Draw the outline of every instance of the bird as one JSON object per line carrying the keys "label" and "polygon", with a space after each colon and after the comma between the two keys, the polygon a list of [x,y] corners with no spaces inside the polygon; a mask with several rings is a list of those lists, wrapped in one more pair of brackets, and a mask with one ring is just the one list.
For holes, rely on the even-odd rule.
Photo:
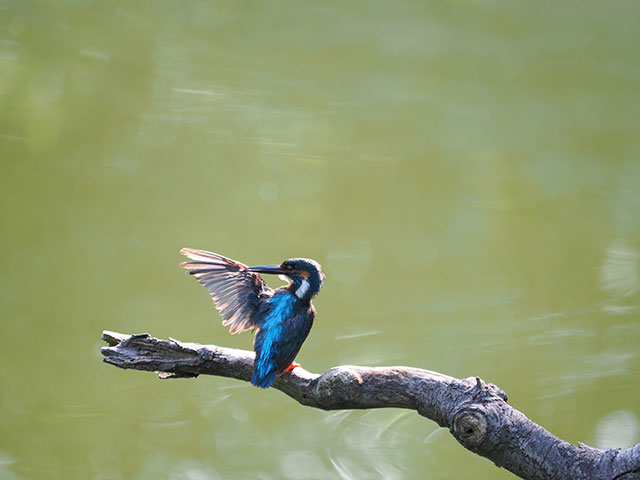
{"label": "bird", "polygon": [[[276,377],[300,365],[292,363],[309,333],[315,317],[316,311],[311,301],[323,285],[325,276],[319,263],[308,258],[291,258],[278,265],[248,266],[213,252],[188,248],[183,248],[179,252],[191,260],[179,264],[209,292],[222,319],[222,325],[228,326],[231,335],[253,329],[255,358],[251,384],[262,389],[272,387]],[[287,285],[274,289],[267,286],[260,274],[274,274],[287,281]]]}

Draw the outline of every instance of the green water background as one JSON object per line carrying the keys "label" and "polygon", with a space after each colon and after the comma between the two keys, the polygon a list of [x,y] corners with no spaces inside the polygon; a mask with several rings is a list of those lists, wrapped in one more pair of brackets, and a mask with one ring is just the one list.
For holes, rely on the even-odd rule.
{"label": "green water background", "polygon": [[163,382],[150,373],[123,371],[101,363],[100,332],[105,329],[249,349],[251,335],[229,336],[205,292],[177,268],[181,246],[213,250],[248,264],[277,263],[293,255],[316,258],[328,276],[316,303],[317,321],[297,360],[314,373],[339,364],[415,366],[459,377],[477,375],[504,388],[512,405],[564,440],[600,446],[627,446],[640,441],[640,118],[640,5],[636,2],[208,2],[0,1],[0,180],[2,230],[0,256],[0,479],[363,479],[514,478],[458,445],[446,430],[408,410],[327,412],[301,407],[277,391],[260,391],[240,382],[211,377]]}

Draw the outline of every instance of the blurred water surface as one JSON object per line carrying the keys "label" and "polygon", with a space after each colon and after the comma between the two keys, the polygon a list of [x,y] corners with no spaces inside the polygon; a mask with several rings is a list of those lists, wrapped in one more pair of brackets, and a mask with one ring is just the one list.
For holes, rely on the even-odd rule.
{"label": "blurred water surface", "polygon": [[208,248],[250,264],[276,263],[293,255],[316,258],[328,276],[317,302],[318,319],[298,359],[310,371],[320,372],[336,364],[409,365],[461,377],[477,375],[504,388],[514,406],[563,439],[611,447],[638,442],[640,383],[640,153],[639,88],[640,5],[636,2],[403,2],[118,2],[0,1],[0,152],[3,232],[0,253],[0,479],[209,479],[514,478],[487,461],[468,452],[432,422],[405,411],[323,412],[301,407],[276,391],[261,391],[235,381],[216,378],[162,381],[147,373],[120,371],[101,363],[99,335],[104,328],[249,349],[251,336],[229,337],[205,292],[177,268],[179,247]]}

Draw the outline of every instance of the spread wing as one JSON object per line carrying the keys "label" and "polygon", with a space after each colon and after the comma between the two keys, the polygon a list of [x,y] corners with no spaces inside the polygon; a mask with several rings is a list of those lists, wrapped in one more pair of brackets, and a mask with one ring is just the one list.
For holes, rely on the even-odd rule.
{"label": "spread wing", "polygon": [[222,325],[230,327],[230,333],[234,334],[260,327],[256,314],[268,298],[272,296],[273,292],[265,283],[259,274],[247,271],[247,266],[223,256],[207,251],[184,248],[179,252],[192,260],[179,264],[183,268],[187,269],[187,273],[193,275],[197,280],[210,294],[223,320]]}

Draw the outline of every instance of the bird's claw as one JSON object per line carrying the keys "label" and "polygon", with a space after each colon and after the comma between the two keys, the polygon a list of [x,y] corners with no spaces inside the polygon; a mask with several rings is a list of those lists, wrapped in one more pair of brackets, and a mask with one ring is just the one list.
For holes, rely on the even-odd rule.
{"label": "bird's claw", "polygon": [[301,367],[301,365],[297,363],[293,362],[292,362],[283,373],[287,373],[291,371],[297,367]]}

